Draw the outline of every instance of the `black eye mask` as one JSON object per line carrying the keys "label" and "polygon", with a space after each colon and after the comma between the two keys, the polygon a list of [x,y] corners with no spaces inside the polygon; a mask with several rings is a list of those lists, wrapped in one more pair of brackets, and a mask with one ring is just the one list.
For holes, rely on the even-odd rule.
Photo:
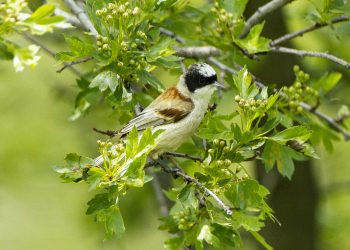
{"label": "black eye mask", "polygon": [[190,92],[194,92],[195,90],[205,86],[208,85],[212,84],[217,81],[217,76],[216,74],[208,76],[209,75],[204,75],[200,69],[200,67],[204,66],[200,64],[194,64],[187,70],[184,77],[185,81],[186,84]]}

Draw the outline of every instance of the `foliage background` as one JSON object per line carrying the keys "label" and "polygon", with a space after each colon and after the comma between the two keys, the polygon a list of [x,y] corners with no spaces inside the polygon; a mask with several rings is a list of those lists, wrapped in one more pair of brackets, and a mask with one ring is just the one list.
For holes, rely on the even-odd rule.
{"label": "foliage background", "polygon": [[[67,184],[63,185],[57,180],[57,174],[49,167],[61,162],[67,152],[80,152],[84,155],[93,155],[97,147],[95,142],[99,136],[92,132],[91,127],[113,127],[114,123],[112,115],[101,107],[94,110],[92,115],[74,122],[68,121],[77,90],[74,86],[74,76],[67,70],[59,75],[55,71],[55,61],[41,52],[43,57],[37,68],[16,75],[11,64],[7,62],[0,62],[0,157],[1,161],[0,188],[0,249],[146,249],[163,249],[162,245],[167,233],[158,230],[158,208],[149,183],[142,190],[134,189],[121,203],[125,221],[128,231],[121,240],[102,243],[103,231],[89,217],[84,215],[87,200],[91,196],[82,185]],[[319,149],[320,160],[313,162],[312,170],[319,194],[319,201],[316,213],[317,233],[316,244],[318,249],[350,249],[350,240],[346,232],[350,232],[350,198],[347,192],[350,186],[349,143],[337,142],[333,154]],[[350,56],[349,43],[349,30],[344,30],[345,35],[338,38],[328,35],[327,30],[320,30],[302,38],[298,38],[293,41],[298,48],[318,50],[329,50],[349,60]],[[302,15],[303,4],[293,3],[283,9],[283,17],[290,32],[306,25],[295,13]],[[324,70],[332,68],[342,71],[342,69],[324,60],[302,59],[302,66],[313,74],[320,76]],[[349,96],[349,74],[345,74],[342,83],[333,91],[332,96],[350,102],[345,96]],[[280,74],[264,61],[251,66],[255,72],[271,70],[271,80],[288,79],[288,76]],[[54,49],[59,47],[63,40],[62,36],[44,38]],[[159,78],[164,82],[170,78],[172,83],[176,76],[170,76],[158,71]],[[279,64],[288,64],[291,56],[279,57]],[[277,26],[272,22],[266,24],[272,29]],[[326,112],[335,112],[331,104]],[[248,244],[247,249],[256,249],[255,245]],[[300,232],[303,228],[303,221],[300,221]],[[268,62],[272,58],[263,58]],[[292,207],[299,204],[287,204]],[[261,4],[266,1],[256,1]],[[340,24],[336,29],[342,29]]]}

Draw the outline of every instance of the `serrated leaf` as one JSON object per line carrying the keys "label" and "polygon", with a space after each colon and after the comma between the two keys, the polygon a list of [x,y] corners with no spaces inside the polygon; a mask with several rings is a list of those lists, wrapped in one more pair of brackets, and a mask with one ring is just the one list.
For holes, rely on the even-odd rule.
{"label": "serrated leaf", "polygon": [[268,138],[270,139],[281,144],[283,144],[287,143],[287,141],[291,140],[295,140],[299,142],[299,143],[303,143],[307,141],[310,137],[312,133],[313,132],[306,127],[301,125],[299,126],[295,126],[284,130]]}
{"label": "serrated leaf", "polygon": [[86,212],[87,215],[90,215],[98,211],[98,210],[105,209],[109,208],[113,203],[114,202],[109,199],[109,193],[100,193],[102,194],[97,194],[86,204],[88,204],[88,208]]}
{"label": "serrated leaf", "polygon": [[115,236],[119,239],[124,232],[125,232],[125,228],[122,216],[119,209],[118,205],[114,204],[109,207],[110,208],[99,210],[96,215],[96,220],[101,223],[103,223],[106,231],[106,237],[109,238]]}
{"label": "serrated leaf", "polygon": [[258,232],[254,231],[249,231],[254,238],[267,250],[273,250],[273,247],[268,244],[265,240]]}
{"label": "serrated leaf", "polygon": [[141,82],[144,82],[149,84],[153,87],[158,91],[160,92],[164,90],[164,88],[161,82],[153,75],[147,71],[145,70],[141,70],[140,72],[139,70],[137,74],[140,79]]}
{"label": "serrated leaf", "polygon": [[210,225],[203,225],[197,237],[198,242],[199,241],[203,241],[204,240],[209,244],[215,247],[219,247],[220,245],[220,240],[214,235],[213,235],[209,226]]}
{"label": "serrated leaf", "polygon": [[294,166],[293,159],[298,160],[305,160],[305,158],[299,153],[288,147],[272,141],[267,141],[262,155],[263,160],[265,164],[265,167],[267,171],[271,170],[276,163],[277,167],[277,168],[280,173],[290,179],[291,179],[292,175],[294,172]]}
{"label": "serrated leaf", "polygon": [[178,236],[180,237],[176,237],[166,240],[164,243],[164,248],[167,250],[181,250],[184,243],[184,236]]}
{"label": "serrated leaf", "polygon": [[270,49],[269,44],[271,40],[261,36],[260,35],[263,29],[265,23],[261,23],[254,26],[250,29],[249,33],[244,39],[236,40],[236,42],[241,48],[245,49],[250,53],[252,54],[260,52],[265,52],[269,50]]}
{"label": "serrated leaf", "polygon": [[233,213],[232,220],[232,224],[236,226],[237,227],[238,225],[244,228],[245,230],[250,231],[258,231],[265,225],[259,216],[256,216],[243,213],[245,212],[235,211],[237,212]]}
{"label": "serrated leaf", "polygon": [[93,88],[98,87],[101,92],[103,92],[107,90],[109,88],[112,93],[114,92],[119,84],[119,79],[120,79],[119,75],[111,71],[103,71],[94,78],[91,82],[89,86],[91,88]]}

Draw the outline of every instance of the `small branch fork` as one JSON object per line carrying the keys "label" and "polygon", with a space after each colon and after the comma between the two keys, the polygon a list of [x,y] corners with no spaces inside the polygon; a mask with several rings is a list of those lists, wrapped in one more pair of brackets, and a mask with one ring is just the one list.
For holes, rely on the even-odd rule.
{"label": "small branch fork", "polygon": [[256,12],[247,20],[241,33],[240,38],[242,38],[246,37],[252,27],[256,24],[263,20],[265,16],[277,9],[287,4],[294,0],[273,0],[258,8]]}
{"label": "small branch fork", "polygon": [[56,71],[56,73],[60,73],[67,68],[80,63],[87,62],[93,59],[93,57],[89,57],[85,58],[73,61],[69,63],[65,63],[63,67]]}
{"label": "small branch fork", "polygon": [[232,216],[233,212],[231,208],[224,203],[214,192],[209,189],[195,178],[188,175],[181,169],[177,167],[169,168],[159,161],[155,162],[160,166],[163,171],[170,174],[175,177],[175,178],[179,176],[183,178],[186,182],[191,183],[192,183],[204,191],[204,193],[208,196],[210,196],[218,203],[228,216]]}
{"label": "small branch fork", "polygon": [[189,159],[194,161],[203,162],[203,159],[199,156],[194,156],[187,154],[180,153],[174,152],[165,152],[164,154],[168,156],[174,156],[172,157],[182,158]]}
{"label": "small branch fork", "polygon": [[349,17],[345,16],[340,16],[333,19],[328,23],[316,23],[310,26],[295,32],[290,33],[282,36],[270,42],[269,46],[273,47],[280,44],[290,40],[299,36],[302,36],[306,33],[325,27],[330,26],[330,25],[342,22],[349,21]]}
{"label": "small branch fork", "polygon": [[84,10],[81,9],[77,3],[73,0],[63,0],[64,2],[78,18],[82,26],[86,30],[90,32],[95,35],[99,33],[97,31],[94,27],[91,21],[87,15]]}

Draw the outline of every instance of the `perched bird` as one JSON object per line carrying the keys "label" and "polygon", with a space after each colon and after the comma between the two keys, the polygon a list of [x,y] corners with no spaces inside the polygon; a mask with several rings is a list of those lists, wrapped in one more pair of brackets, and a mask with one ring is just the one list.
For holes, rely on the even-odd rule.
{"label": "perched bird", "polygon": [[[144,110],[131,120],[120,130],[119,134],[122,138],[129,133],[133,127],[136,127],[137,131],[140,132],[150,127],[153,133],[161,128],[163,131],[157,140],[158,142],[154,152],[160,154],[167,151],[171,151],[175,150],[191,136],[198,127],[206,112],[212,95],[217,87],[224,87],[217,82],[217,75],[215,71],[210,65],[203,63],[198,63],[190,66],[183,75],[181,75],[177,85],[169,88],[159,96],[148,106]],[[102,164],[103,158],[99,157],[95,159],[97,165]]]}

